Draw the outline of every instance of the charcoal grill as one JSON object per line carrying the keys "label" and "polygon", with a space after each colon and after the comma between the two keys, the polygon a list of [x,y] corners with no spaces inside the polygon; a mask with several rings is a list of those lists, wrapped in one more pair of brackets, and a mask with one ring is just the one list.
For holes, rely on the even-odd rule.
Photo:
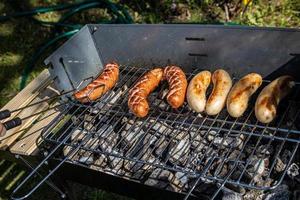
{"label": "charcoal grill", "polygon": [[[240,188],[263,190],[273,189],[280,185],[290,167],[298,161],[295,157],[299,144],[299,105],[299,74],[300,31],[296,29],[260,28],[233,26],[187,25],[87,25],[44,61],[49,67],[3,108],[13,110],[11,117],[23,118],[22,125],[8,131],[4,137],[0,138],[2,153],[11,158],[14,157],[32,169],[28,176],[21,182],[12,194],[12,199],[23,199],[28,197],[45,183],[65,197],[65,193],[52,178],[58,177],[115,191],[138,198],[157,198],[162,194],[178,198],[194,198],[213,199],[222,196],[222,191],[229,188],[233,190]],[[204,69],[212,71],[219,68],[227,70],[235,81],[246,74],[252,72],[260,73],[264,78],[263,86],[278,76],[288,74],[295,77],[296,85],[293,91],[279,106],[277,119],[268,124],[262,124],[256,120],[253,109],[255,100],[255,94],[245,114],[239,118],[231,118],[225,109],[215,117],[195,113],[189,109],[186,102],[182,108],[175,110],[169,107],[163,98],[167,87],[163,85],[153,92],[149,98],[151,108],[148,116],[142,119],[137,118],[129,112],[127,105],[128,89],[147,71],[156,66],[165,66],[169,64],[180,65],[189,79]],[[104,64],[113,60],[120,62],[120,79],[113,89],[95,102],[81,104],[73,99],[72,93],[86,85],[100,73]],[[25,192],[19,192],[33,179],[38,179],[37,183]],[[283,166],[278,170],[280,157]],[[20,98],[27,100],[20,103]]]}

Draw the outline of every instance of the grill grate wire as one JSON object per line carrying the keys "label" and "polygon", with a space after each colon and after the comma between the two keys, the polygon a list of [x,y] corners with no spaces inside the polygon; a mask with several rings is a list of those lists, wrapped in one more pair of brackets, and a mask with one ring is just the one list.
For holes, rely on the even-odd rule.
{"label": "grill grate wire", "polygon": [[[164,169],[173,172],[181,172],[188,176],[194,177],[195,181],[188,189],[182,192],[186,193],[186,199],[190,197],[199,183],[208,180],[217,184],[218,188],[211,198],[215,198],[226,184],[230,184],[241,187],[264,190],[276,187],[281,183],[287,171],[288,167],[292,162],[299,145],[299,130],[293,126],[299,115],[299,104],[297,100],[300,88],[298,82],[292,95],[282,102],[286,107],[283,112],[279,113],[275,122],[265,125],[258,122],[255,118],[253,106],[255,95],[252,99],[245,114],[240,118],[234,119],[227,114],[225,109],[216,116],[210,116],[197,114],[191,111],[186,104],[178,110],[171,109],[161,97],[166,87],[162,86],[149,97],[151,108],[147,117],[140,119],[129,112],[127,106],[127,97],[129,88],[149,69],[143,68],[120,66],[120,79],[114,88],[97,101],[86,104],[80,104],[69,97],[60,101],[68,103],[54,121],[45,127],[41,136],[49,152],[41,162],[15,190],[14,194],[35,174],[39,171],[46,162],[53,158],[59,158],[61,162],[35,186],[25,197],[30,195],[44,182],[65,162],[70,162],[83,165],[75,159],[79,151],[89,152],[87,160],[96,155],[103,155],[118,163],[133,163],[131,167],[144,168],[145,174],[148,169]],[[245,151],[251,147],[250,157],[257,154],[257,149],[263,144],[267,148],[274,146],[279,147],[272,157],[277,158],[285,149],[289,149],[292,153],[284,170],[280,173],[275,172],[276,159],[271,163],[265,178],[271,178],[275,180],[273,185],[256,185],[254,178],[245,181],[245,175],[252,160],[242,158]],[[206,146],[199,159],[197,154],[188,154],[183,163],[179,159],[171,161],[172,153],[184,152],[191,148],[191,144],[202,131],[206,132],[200,136],[204,139],[210,137],[210,141],[204,144],[202,140],[198,145]],[[242,139],[242,144],[240,148],[226,144],[226,139],[233,137]],[[173,148],[180,144],[180,139],[187,137],[189,145],[173,152],[169,149],[173,142]],[[124,177],[128,176],[120,169],[110,172],[115,175]],[[153,160],[149,161],[156,151],[166,140],[167,142]],[[84,118],[86,114],[90,114],[92,109],[98,111],[86,122]],[[225,175],[219,175],[226,164],[232,166]],[[111,145],[109,150],[98,149],[106,142]],[[187,73],[188,80],[201,70],[198,69],[191,73]],[[242,170],[238,177],[231,178],[237,168]],[[260,163],[253,170],[253,177],[258,174]],[[71,149],[66,155],[62,155],[62,147]],[[72,139],[73,130],[79,130],[82,137],[78,134]],[[230,158],[231,153],[235,150],[239,151],[235,158]],[[214,142],[221,136],[221,140],[217,148]],[[125,141],[128,137],[135,139],[133,143]],[[154,144],[149,142],[156,137],[158,142]],[[139,178],[127,177],[132,180],[139,182]],[[63,124],[63,128],[56,130],[59,124]],[[88,124],[97,130],[87,129]],[[266,155],[266,151],[261,154],[263,159]],[[296,110],[296,114],[291,114],[292,110]],[[100,143],[98,138],[105,138]],[[170,152],[165,156],[163,155],[165,151]],[[71,119],[79,119],[79,123]],[[209,152],[214,147],[214,153]],[[264,81],[265,85],[270,81]],[[127,128],[129,121],[131,126]],[[211,136],[212,131],[216,132]],[[77,138],[80,142],[76,143]],[[260,162],[264,162],[261,158]]]}

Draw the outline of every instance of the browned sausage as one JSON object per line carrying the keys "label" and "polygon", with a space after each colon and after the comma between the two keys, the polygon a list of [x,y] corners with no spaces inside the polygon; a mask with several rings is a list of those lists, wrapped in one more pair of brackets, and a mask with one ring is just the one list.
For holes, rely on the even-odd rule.
{"label": "browned sausage", "polygon": [[238,81],[232,88],[228,95],[227,100],[227,110],[229,114],[233,117],[239,117],[243,115],[243,114],[246,110],[248,106],[248,102],[250,98],[254,93],[260,86],[262,83],[262,78],[259,74],[255,73],[250,73]]}
{"label": "browned sausage", "polygon": [[148,114],[149,110],[149,105],[147,99],[148,95],[158,86],[163,77],[163,70],[160,68],[156,68],[150,71],[149,71],[141,77],[137,83],[131,88],[129,92],[128,105],[129,109],[138,117],[144,117]]}
{"label": "browned sausage", "polygon": [[169,104],[170,104],[172,108],[178,108],[183,105],[185,98],[186,91],[187,87],[187,80],[184,72],[179,67],[175,66],[167,66],[164,70],[164,77],[168,82],[169,86],[169,90],[167,96],[167,100]]}
{"label": "browned sausage", "polygon": [[276,79],[269,84],[262,90],[257,99],[255,105],[255,113],[256,117],[260,122],[264,123],[268,123],[272,121],[275,118],[277,110],[277,107],[280,101],[291,92],[292,87],[295,85],[294,79],[290,76],[286,75],[287,76],[282,76]]}
{"label": "browned sausage", "polygon": [[212,78],[213,86],[214,84],[213,90],[210,95],[207,101],[205,110],[208,115],[217,115],[223,108],[225,104],[227,96],[232,86],[232,81],[230,75],[225,71],[221,69],[218,69],[213,73]]}
{"label": "browned sausage", "polygon": [[103,72],[93,81],[85,87],[79,91],[74,94],[74,97],[79,101],[83,103],[85,103],[89,101],[89,100],[93,101],[97,99],[107,92],[108,91],[115,85],[118,80],[119,74],[119,67],[117,63],[113,62],[112,63],[108,63],[104,68]]}

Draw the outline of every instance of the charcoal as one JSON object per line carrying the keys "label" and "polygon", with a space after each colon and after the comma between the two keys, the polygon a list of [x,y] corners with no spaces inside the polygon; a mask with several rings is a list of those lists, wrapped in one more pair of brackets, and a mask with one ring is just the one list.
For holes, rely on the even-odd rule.
{"label": "charcoal", "polygon": [[74,126],[76,127],[80,125],[81,121],[78,117],[74,115],[74,116],[71,117],[71,120]]}
{"label": "charcoal", "polygon": [[239,159],[237,160],[241,160],[245,159],[246,155],[239,150],[233,150],[228,157],[228,160],[233,161],[235,161],[238,157]]}
{"label": "charcoal", "polygon": [[[140,135],[135,145],[129,150],[128,149],[127,155],[130,157],[140,157],[144,155],[145,153],[149,151],[149,147],[158,139],[156,137],[150,134],[142,134],[144,135]],[[150,151],[149,154],[151,154]]]}
{"label": "charcoal", "polygon": [[266,162],[264,161],[268,158],[264,159],[258,158],[258,157],[254,155],[255,156],[250,156],[247,160],[247,162],[250,162],[247,168],[247,173],[250,177],[250,179],[252,179],[257,183],[261,183],[262,181],[261,175],[262,176],[264,174],[266,166]]}
{"label": "charcoal", "polygon": [[152,186],[169,190],[176,192],[178,192],[181,190],[180,186],[180,182],[174,175],[174,174],[167,170],[165,170],[157,168],[157,169],[154,170],[149,177],[145,182],[146,185]]}
{"label": "charcoal", "polygon": [[141,128],[142,122],[140,121],[128,120],[128,121],[125,126],[125,129],[121,132],[121,136],[124,138],[127,143],[129,143],[129,146],[133,146],[134,142],[142,135],[144,134],[144,132]]}
{"label": "charcoal", "polygon": [[119,157],[118,158],[117,155],[122,156],[121,155],[118,151],[113,150],[111,153],[114,155],[116,155],[116,156],[108,156],[108,164],[111,169],[118,170],[122,168],[123,166],[124,159],[123,159]]}
{"label": "charcoal", "polygon": [[235,192],[236,193],[238,193],[242,195],[245,195],[246,191],[243,187],[233,184],[227,183],[226,182],[225,187]]}
{"label": "charcoal", "polygon": [[196,152],[202,151],[200,150],[203,149],[206,144],[207,146],[207,144],[206,140],[203,139],[200,132],[189,132],[192,143],[191,144],[191,148],[196,149],[197,149]]}
{"label": "charcoal", "polygon": [[271,155],[273,153],[273,149],[271,145],[267,146],[269,145],[262,145],[258,147],[256,151],[256,154],[260,157],[264,156],[265,157]]}
{"label": "charcoal", "polygon": [[156,132],[157,135],[161,135],[162,134],[167,136],[171,134],[173,130],[172,127],[171,127],[167,124],[163,122],[152,120],[148,121],[150,122],[149,124],[151,125],[151,129]]}
{"label": "charcoal", "polygon": [[157,157],[162,157],[164,152],[164,150],[165,152],[169,143],[169,139],[168,141],[165,136],[163,136],[161,137],[157,140],[155,144],[154,155]]}
{"label": "charcoal", "polygon": [[106,138],[107,137],[110,135],[114,135],[111,133],[115,133],[113,131],[113,127],[111,125],[105,124],[101,124],[101,125],[97,130],[96,135],[98,135],[98,136]]}
{"label": "charcoal", "polygon": [[177,141],[173,140],[174,144],[175,144],[171,149],[169,153],[170,156],[169,161],[174,164],[180,164],[184,165],[185,162],[189,153],[190,144],[189,135],[185,132],[183,132],[178,135],[178,138],[181,138]]}
{"label": "charcoal", "polygon": [[102,169],[106,167],[107,163],[107,159],[108,160],[106,156],[102,154],[95,160],[95,161],[91,167],[93,169],[102,171]]}
{"label": "charcoal", "polygon": [[280,185],[273,190],[272,190],[269,192],[264,196],[264,200],[289,200],[290,193],[289,190],[288,186],[284,184]]}
{"label": "charcoal", "polygon": [[276,172],[280,172],[284,171],[284,170],[286,166],[286,164],[278,157],[274,158],[276,159],[275,168]]}
{"label": "charcoal", "polygon": [[217,132],[213,130],[210,130],[207,135],[207,139],[210,143],[213,139],[214,141],[215,136],[216,138]]}
{"label": "charcoal", "polygon": [[243,199],[242,195],[231,190],[224,187],[222,190],[223,194],[222,200],[243,200]]}
{"label": "charcoal", "polygon": [[238,137],[223,137],[217,136],[219,137],[215,137],[213,141],[213,144],[218,147],[223,148],[241,148],[243,142],[241,141],[243,140]]}
{"label": "charcoal", "polygon": [[189,177],[184,173],[180,172],[176,172],[175,175],[175,176],[178,180],[178,186],[181,188],[185,187],[185,185],[186,187],[189,180]]}
{"label": "charcoal", "polygon": [[243,196],[244,200],[263,200],[263,191],[261,190],[251,190],[249,191]]}
{"label": "charcoal", "polygon": [[287,173],[290,177],[294,177],[299,175],[299,167],[296,163],[292,163],[289,168],[288,167]]}
{"label": "charcoal", "polygon": [[90,131],[92,132],[96,130],[96,125],[95,127],[94,122],[84,121],[84,125],[83,126],[85,130]]}
{"label": "charcoal", "polygon": [[89,165],[93,163],[94,161],[94,159],[92,155],[88,155],[86,156],[81,156],[78,161],[81,163]]}
{"label": "charcoal", "polygon": [[[141,162],[129,161],[124,161],[124,167],[126,170],[134,173],[142,169],[147,170],[151,169],[152,167],[152,165],[146,164]],[[151,153],[150,149],[147,149],[145,153],[139,158],[135,158],[137,159],[145,161],[149,163],[153,163],[155,162],[155,158]]]}

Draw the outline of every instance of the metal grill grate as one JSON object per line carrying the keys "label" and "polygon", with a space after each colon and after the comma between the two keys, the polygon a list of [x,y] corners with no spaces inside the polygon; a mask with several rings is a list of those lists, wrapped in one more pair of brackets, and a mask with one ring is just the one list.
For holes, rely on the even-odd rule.
{"label": "metal grill grate", "polygon": [[[299,145],[299,132],[296,122],[299,116],[299,84],[297,83],[293,93],[280,104],[277,118],[272,123],[265,125],[258,122],[255,117],[253,110],[256,96],[253,97],[244,115],[237,119],[230,117],[225,109],[215,117],[198,114],[191,111],[186,104],[178,110],[174,110],[165,102],[164,97],[167,87],[165,83],[150,95],[149,100],[151,109],[147,117],[140,119],[129,112],[127,104],[128,89],[149,69],[121,66],[120,71],[120,79],[117,84],[112,90],[97,101],[84,105],[70,99],[63,112],[50,124],[45,128],[42,137],[50,153],[46,157],[41,164],[54,156],[62,161],[52,170],[54,171],[66,161],[74,163],[143,183],[154,186],[159,184],[170,190],[187,193],[187,198],[192,194],[197,196],[197,188],[200,183],[215,183],[218,187],[211,198],[215,198],[223,186],[233,186],[264,190],[275,187],[282,181],[291,163]],[[283,167],[279,168],[278,157],[285,157]],[[187,74],[188,80],[201,70],[197,69],[192,73]],[[168,179],[168,184],[163,184],[153,179]],[[49,173],[43,180],[44,181],[53,173]],[[264,81],[263,87],[268,81]],[[163,176],[158,175],[160,172]]]}

